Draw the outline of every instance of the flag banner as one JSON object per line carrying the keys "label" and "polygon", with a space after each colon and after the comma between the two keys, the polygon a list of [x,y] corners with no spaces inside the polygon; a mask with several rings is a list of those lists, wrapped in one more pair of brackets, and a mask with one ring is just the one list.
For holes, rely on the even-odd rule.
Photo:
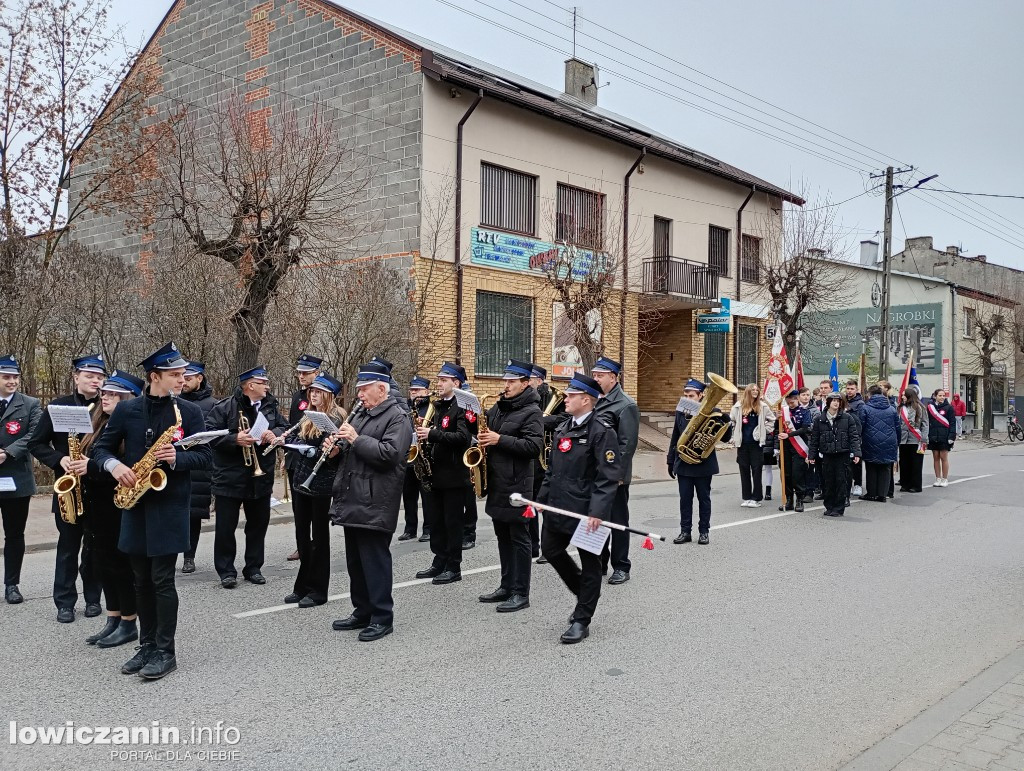
{"label": "flag banner", "polygon": [[914,359],[916,351],[912,348],[907,362],[907,366],[899,391],[900,396],[907,390],[908,386],[912,385],[916,386],[920,395],[920,387],[917,381],[917,377]]}
{"label": "flag banner", "polygon": [[831,362],[829,374],[829,380],[831,384],[831,388],[833,392],[839,392],[839,382],[838,361],[838,357],[834,355]]}
{"label": "flag banner", "polygon": [[[808,446],[805,440],[801,437],[790,434],[788,439],[796,452],[805,460],[808,456]],[[783,400],[782,408],[784,419],[784,424],[789,430],[793,425],[790,409],[787,403]]]}
{"label": "flag banner", "polygon": [[803,369],[802,364],[802,358],[800,354],[799,347],[796,350],[795,375],[795,387],[802,390],[805,386]]}
{"label": "flag banner", "polygon": [[781,324],[776,324],[776,331],[768,364],[766,381],[763,389],[763,397],[769,405],[776,405],[780,403],[785,395],[793,389],[794,382],[789,370],[788,358],[783,343],[783,332]]}

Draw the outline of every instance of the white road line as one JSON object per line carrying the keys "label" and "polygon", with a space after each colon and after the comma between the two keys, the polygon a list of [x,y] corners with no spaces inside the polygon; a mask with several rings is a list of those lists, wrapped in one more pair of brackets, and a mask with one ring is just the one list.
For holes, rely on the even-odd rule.
{"label": "white road line", "polygon": [[948,485],[953,485],[969,481],[986,478],[993,476],[995,474],[986,474],[982,475],[953,480],[949,482]]}

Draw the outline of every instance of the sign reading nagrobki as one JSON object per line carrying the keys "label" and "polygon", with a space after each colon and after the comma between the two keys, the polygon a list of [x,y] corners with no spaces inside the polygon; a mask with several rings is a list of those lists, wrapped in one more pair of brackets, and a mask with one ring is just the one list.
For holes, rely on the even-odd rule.
{"label": "sign reading nagrobki", "polygon": [[[531,237],[474,227],[471,231],[472,244],[471,253],[471,264],[485,267],[498,268],[542,275],[561,263],[564,269],[571,265],[574,278],[586,278],[597,267],[605,265],[605,254],[543,241]],[[575,254],[569,253],[574,248]]]}
{"label": "sign reading nagrobki", "polygon": [[[805,323],[801,351],[805,371],[819,374],[828,372],[837,340],[840,346],[838,352],[840,377],[846,377],[857,370],[862,347],[862,337],[867,336],[869,360],[877,367],[882,315],[881,308],[865,307],[825,312],[809,313]],[[942,303],[892,306],[889,313],[888,346],[888,365],[890,373],[899,373],[904,369],[911,350],[915,350],[915,364],[918,374],[940,374],[942,358]]]}

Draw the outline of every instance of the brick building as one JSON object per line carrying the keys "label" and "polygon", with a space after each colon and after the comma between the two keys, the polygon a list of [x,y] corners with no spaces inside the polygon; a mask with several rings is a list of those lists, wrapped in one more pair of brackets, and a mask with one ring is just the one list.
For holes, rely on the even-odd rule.
{"label": "brick building", "polygon": [[[777,220],[784,201],[800,205],[798,196],[597,106],[597,68],[574,59],[566,63],[564,92],[541,85],[323,0],[175,0],[135,65],[155,68],[162,87],[153,100],[155,121],[170,99],[183,99],[212,109],[229,93],[243,94],[252,121],[258,125],[282,94],[296,100],[316,98],[339,110],[354,151],[372,157],[370,193],[360,211],[376,224],[376,254],[409,271],[413,296],[425,298],[427,339],[414,354],[422,371],[431,373],[441,359],[461,359],[480,393],[495,392],[502,362],[509,356],[537,361],[557,375],[570,373],[579,358],[564,330],[564,318],[544,270],[545,255],[585,238],[598,255],[618,243],[614,293],[592,323],[606,353],[625,362],[626,387],[647,410],[671,410],[685,377],[715,370],[740,383],[762,379],[767,352],[763,298],[759,296],[757,230]],[[75,238],[126,259],[147,260],[157,254],[159,238],[127,234],[119,218],[91,215],[79,223]],[[721,298],[731,298],[734,317],[727,332],[697,333],[697,313],[721,307]],[[87,167],[79,169],[73,187],[89,178]]]}

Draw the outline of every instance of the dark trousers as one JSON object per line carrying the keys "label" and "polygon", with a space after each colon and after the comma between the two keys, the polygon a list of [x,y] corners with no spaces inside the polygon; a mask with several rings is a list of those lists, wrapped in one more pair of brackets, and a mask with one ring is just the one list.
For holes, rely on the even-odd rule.
{"label": "dark trousers", "polygon": [[763,448],[755,441],[744,441],[737,451],[737,461],[739,468],[741,484],[741,494],[744,501],[750,500],[759,501],[763,500],[762,478],[763,460]]}
{"label": "dark trousers", "polygon": [[532,560],[532,550],[529,531],[529,520],[510,522],[494,520],[493,525],[496,536],[501,570],[501,588],[509,593],[529,596]]}
{"label": "dark trousers", "polygon": [[[414,471],[412,465],[408,465],[403,488],[403,500],[405,519],[404,531],[416,535],[418,527],[418,508],[421,497],[421,486],[419,480]],[[424,508],[424,529],[430,528],[427,522],[426,511]]]}
{"label": "dark trousers", "polygon": [[264,563],[265,538],[270,518],[270,496],[253,499],[230,498],[218,495],[215,500],[215,528],[214,561],[215,568],[222,579],[229,576],[233,577],[237,575],[234,563],[236,554],[236,540],[235,533],[239,520],[240,509],[244,508],[246,519],[244,528],[245,542],[243,576],[248,577],[260,571]]}
{"label": "dark trousers", "polygon": [[474,488],[471,484],[465,490],[465,508],[463,534],[466,541],[476,541],[476,534],[478,517],[477,500]]}
{"label": "dark trousers", "polygon": [[198,546],[202,527],[204,520],[202,517],[190,517],[190,548],[183,556],[194,560]]}
{"label": "dark trousers", "polygon": [[698,511],[699,515],[698,526],[699,532],[709,532],[711,513],[711,492],[712,476],[694,477],[679,475],[677,481],[680,497],[680,529],[689,533],[692,529],[693,507],[693,499],[695,492],[698,502]]}
{"label": "dark trousers", "polygon": [[[610,541],[610,548],[606,548],[602,557],[602,572],[605,572],[610,561],[613,570],[621,570],[628,573],[631,569],[631,563],[628,557],[630,535],[626,531],[612,530]],[[629,489],[629,484],[622,484],[618,486],[612,505],[610,521],[625,526],[629,526],[629,513],[628,509]]]}
{"label": "dark trousers", "polygon": [[318,601],[327,599],[330,570],[330,522],[329,513],[331,502],[331,496],[308,496],[296,490],[292,495],[295,532],[300,559],[300,563],[294,585],[294,592],[301,597],[309,596]]}
{"label": "dark trousers", "polygon": [[0,498],[0,513],[2,520],[4,539],[4,586],[19,584],[25,551],[25,532],[31,496],[11,498]]}
{"label": "dark trousers", "polygon": [[816,464],[819,468],[819,473],[823,494],[823,501],[826,511],[844,512],[850,487],[851,464],[847,453],[829,455],[819,458]]}
{"label": "dark trousers", "polygon": [[863,494],[870,497],[885,499],[888,491],[892,472],[892,465],[866,462],[866,486]]}
{"label": "dark trousers", "polygon": [[[537,516],[528,520],[529,535],[531,540],[532,556],[536,557],[540,555],[540,535],[541,513],[537,511]],[[546,473],[539,461],[534,461],[534,475],[533,498],[536,501]]]}
{"label": "dark trousers", "polygon": [[[78,574],[82,579],[85,602],[91,604],[99,604],[101,597],[101,586],[94,564],[90,539],[85,539],[85,530],[81,519],[74,524],[65,523],[58,513],[54,513],[58,534],[53,592],[54,603],[57,608],[67,607],[72,608],[76,605],[78,597],[76,583]],[[81,560],[79,563],[79,552],[81,552]]]}
{"label": "dark trousers", "polygon": [[433,518],[430,534],[430,547],[434,556],[433,565],[444,570],[461,571],[463,535],[464,531],[466,487],[439,489],[435,488],[428,495],[431,500],[430,507]]}
{"label": "dark trousers", "polygon": [[174,652],[178,609],[178,596],[175,585],[175,568],[178,554],[151,556],[131,555],[130,560],[134,572],[141,644],[153,644],[157,649]]}
{"label": "dark trousers", "polygon": [[921,491],[923,483],[922,476],[924,454],[918,453],[918,444],[900,444],[899,449],[900,481],[902,491]]}
{"label": "dark trousers", "polygon": [[571,620],[588,626],[595,612],[600,595],[603,571],[601,557],[582,549],[578,550],[580,567],[566,551],[573,534],[562,532],[545,524],[542,530],[541,543],[542,553],[559,575],[568,588],[577,598],[576,606],[571,616]]}
{"label": "dark trousers", "polygon": [[807,463],[805,459],[793,448],[788,440],[783,440],[788,445],[784,449],[785,454],[784,463],[784,484],[786,495],[785,505],[792,504],[796,495],[802,497],[807,495],[806,476]]}
{"label": "dark trousers", "polygon": [[121,510],[114,508],[86,518],[87,538],[91,538],[95,564],[101,583],[107,612],[118,612],[125,617],[136,614],[137,602],[134,574],[129,557],[118,549],[121,524]]}
{"label": "dark trousers", "polygon": [[350,581],[350,595],[354,607],[353,616],[370,624],[393,625],[393,600],[392,596],[393,576],[392,556],[390,551],[391,533],[353,527],[344,527],[346,560]]}
{"label": "dark trousers", "polygon": [[850,480],[850,486],[863,484],[864,474],[864,466],[863,462],[853,463],[851,459],[850,464],[850,472],[849,476]]}

